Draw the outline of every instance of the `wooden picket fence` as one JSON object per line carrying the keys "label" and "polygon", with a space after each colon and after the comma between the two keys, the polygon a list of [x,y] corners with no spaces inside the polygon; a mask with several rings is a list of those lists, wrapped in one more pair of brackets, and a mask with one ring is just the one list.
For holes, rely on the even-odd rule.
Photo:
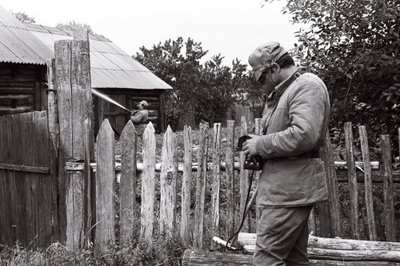
{"label": "wooden picket fence", "polygon": [[[234,121],[227,121],[226,136],[222,139],[220,122],[215,124],[211,130],[207,124],[201,124],[198,133],[198,143],[193,143],[193,133],[190,127],[185,127],[183,131],[183,143],[177,143],[177,135],[169,127],[163,135],[162,146],[158,147],[153,125],[148,124],[139,143],[133,124],[129,121],[122,132],[119,142],[121,149],[120,160],[116,161],[114,133],[108,121],[104,119],[96,140],[96,163],[92,164],[96,172],[96,205],[95,244],[101,251],[106,252],[110,243],[127,243],[138,235],[151,248],[155,233],[167,237],[180,237],[184,242],[197,248],[204,248],[211,244],[211,236],[219,236],[226,238],[234,232],[239,223],[240,215],[243,211],[248,188],[249,171],[243,169],[244,154],[236,151],[237,135]],[[393,173],[389,135],[381,135],[382,155],[381,164],[370,161],[367,133],[365,126],[358,126],[363,162],[355,162],[351,122],[345,125],[347,162],[334,162],[332,146],[327,135],[322,155],[327,171],[328,188],[330,195],[328,202],[317,205],[310,218],[310,228],[316,235],[332,237],[351,237],[357,239],[396,241],[398,228],[395,222],[394,198],[394,187],[399,181],[399,173]],[[373,192],[372,186],[383,186],[383,220],[378,222],[384,226],[383,235],[377,234]],[[343,182],[348,183],[350,218],[345,222],[342,214],[339,186]],[[247,220],[243,231],[254,231],[255,214]],[[247,121],[243,118],[240,127],[240,135],[250,133]],[[256,119],[251,131],[257,135],[260,131],[260,119]],[[360,202],[359,191],[361,187],[359,183],[364,183],[364,202]],[[349,224],[350,234],[345,234],[343,227],[344,222]],[[183,147],[181,159],[177,155],[177,147]],[[161,148],[160,162],[156,160],[156,151]],[[366,223],[360,225],[360,218],[365,216]],[[138,153],[142,153],[142,161],[137,161]],[[359,233],[366,227],[367,236]],[[116,190],[117,175],[119,180],[119,191]],[[140,233],[135,231],[140,220]],[[360,206],[367,211],[364,215],[360,210]],[[141,190],[140,195],[135,195],[139,187]],[[114,217],[120,217],[117,225]],[[140,198],[140,207],[135,201]],[[347,177],[343,179],[343,172],[347,173]],[[362,172],[363,178],[358,175]],[[120,204],[115,204],[116,199]],[[138,149],[141,143],[142,149]]]}

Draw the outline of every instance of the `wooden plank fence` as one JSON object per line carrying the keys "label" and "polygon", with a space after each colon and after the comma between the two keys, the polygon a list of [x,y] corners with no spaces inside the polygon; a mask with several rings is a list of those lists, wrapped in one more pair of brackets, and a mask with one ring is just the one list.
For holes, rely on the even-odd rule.
{"label": "wooden plank fence", "polygon": [[58,229],[58,219],[53,214],[58,212],[57,205],[57,189],[56,176],[51,158],[55,155],[49,145],[49,137],[47,129],[47,113],[43,111],[29,113],[0,116],[0,234],[0,244],[13,245],[17,242],[25,246],[34,247],[43,246],[57,240]]}
{"label": "wooden plank fence", "polygon": [[[147,126],[143,136],[142,151],[125,147],[137,147],[133,126],[129,121],[124,130],[130,134],[121,138],[119,145],[124,149],[121,155],[120,191],[110,193],[104,204],[110,205],[112,193],[117,198],[124,209],[119,211],[109,206],[107,216],[111,219],[116,213],[128,212],[131,218],[126,219],[124,231],[120,236],[120,241],[126,241],[134,229],[134,225],[127,221],[140,220],[141,226],[140,237],[151,247],[155,234],[161,234],[167,237],[179,236],[187,243],[197,248],[208,248],[213,234],[226,238],[232,233],[239,221],[245,195],[242,190],[248,187],[248,174],[243,176],[240,153],[235,150],[238,136],[235,136],[234,121],[227,121],[227,128],[221,128],[221,124],[217,123],[210,129],[207,123],[200,125],[198,146],[194,144],[191,128],[186,126],[182,134],[184,143],[177,143],[176,134],[170,128],[164,133],[161,147],[156,147],[156,137],[151,123]],[[362,235],[363,239],[396,241],[397,225],[394,220],[393,192],[394,187],[389,137],[384,134],[382,144],[382,167],[377,168],[377,163],[364,158],[362,163],[357,163],[357,167],[363,167],[365,201],[359,202],[366,210],[365,214],[360,212],[355,200],[351,199],[347,205],[352,217],[365,217],[366,223],[362,226],[367,228],[367,234]],[[349,159],[347,163],[348,172],[341,163],[334,162],[331,144],[327,135],[327,144],[323,154],[327,170],[330,199],[325,212],[317,211],[313,215],[314,234],[331,237],[352,237],[360,235],[356,230],[361,225],[351,219],[346,220],[341,215],[345,210],[341,210],[340,197],[337,173],[342,172],[350,173],[348,181],[349,187],[347,194],[358,195],[358,184],[355,178],[353,166],[355,159]],[[112,147],[115,143],[112,130],[105,119],[100,130],[97,145],[98,151],[96,173],[98,182],[102,182],[102,190],[113,191],[114,165],[119,173],[119,163],[115,161]],[[384,235],[377,236],[376,223],[370,222],[375,220],[372,185],[383,186],[383,202],[385,217],[381,222],[384,226]],[[135,212],[132,200],[136,198],[135,192],[140,182],[141,188],[141,217],[132,218]],[[346,124],[346,149],[348,154],[353,154],[353,140],[351,134],[351,124]],[[361,145],[364,157],[369,156],[365,128],[360,125]],[[128,163],[133,167],[132,163],[138,152],[143,154],[143,163],[138,161],[135,169],[129,173],[122,165]],[[380,177],[383,183],[376,183],[370,176],[377,171],[383,171]],[[110,244],[116,240],[110,236],[106,241],[94,242],[98,245]],[[183,147],[183,157],[178,164],[176,149]],[[349,223],[350,231],[347,235],[343,232],[343,223]],[[248,132],[246,122],[242,119],[241,133]],[[156,151],[161,150],[160,162],[156,162]],[[110,223],[109,230],[116,230],[116,226]],[[197,152],[197,157],[192,161],[192,152]],[[103,237],[100,230],[96,232],[96,237]],[[98,209],[103,201],[97,197]],[[254,214],[249,224],[254,223],[255,219]],[[321,229],[326,223],[330,228]],[[226,135],[222,142],[222,130]],[[181,201],[177,200],[177,195],[181,195]],[[255,228],[246,227],[253,232]],[[128,189],[123,188],[127,183]],[[107,170],[107,174],[100,174]],[[196,194],[190,193],[191,189]]]}

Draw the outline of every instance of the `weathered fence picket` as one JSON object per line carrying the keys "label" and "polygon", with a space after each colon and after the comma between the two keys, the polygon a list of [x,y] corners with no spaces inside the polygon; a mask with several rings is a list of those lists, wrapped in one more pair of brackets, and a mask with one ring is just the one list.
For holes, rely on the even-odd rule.
{"label": "weathered fence picket", "polygon": [[[213,130],[212,155],[212,184],[211,188],[212,193],[211,198],[211,229],[212,235],[217,236],[219,235],[220,217],[220,199],[221,177],[220,173],[221,171],[221,123],[215,123]],[[213,248],[215,243],[213,242],[211,246]]]}
{"label": "weathered fence picket", "polygon": [[175,232],[176,216],[176,184],[177,180],[176,137],[169,125],[168,126],[163,138],[161,161],[160,186],[160,233],[165,235],[168,237],[173,237]]}
{"label": "weathered fence picket", "polygon": [[200,124],[199,141],[197,157],[198,167],[197,171],[196,188],[195,212],[194,231],[194,239],[193,243],[194,247],[199,248],[203,248],[204,226],[204,211],[205,197],[206,183],[207,171],[208,139],[208,135],[207,131],[209,127],[208,123],[203,123],[205,124]]}
{"label": "weathered fence picket", "polygon": [[352,123],[350,122],[346,122],[344,127],[345,141],[346,154],[347,166],[347,171],[349,188],[350,202],[350,225],[352,237],[356,239],[359,239],[358,205],[358,189],[356,169],[355,165],[354,152],[353,140]]}
{"label": "weathered fence picket", "polygon": [[114,191],[115,183],[115,154],[114,133],[108,120],[106,118],[101,125],[100,129],[97,136],[96,155],[97,166],[96,171],[96,212],[95,241],[96,248],[102,253],[107,253],[109,250],[109,245],[112,245],[116,241],[115,232],[115,202],[116,196]]}
{"label": "weathered fence picket", "polygon": [[225,171],[226,193],[226,215],[227,219],[226,228],[226,235],[229,236],[233,235],[235,228],[236,223],[235,222],[235,214],[234,191],[234,179],[235,175],[234,166],[234,161],[235,139],[235,120],[228,120],[227,123],[226,149],[225,165]]}
{"label": "weathered fence picket", "polygon": [[[245,207],[246,209],[246,199],[249,183],[248,185],[249,170],[244,169],[244,164],[246,157],[243,151],[239,151],[240,171],[240,176],[239,174],[240,179],[239,183],[240,203],[240,212],[241,216],[244,212]],[[248,135],[248,126],[245,117],[242,117],[241,121],[240,136]],[[244,232],[248,231],[250,226],[250,219],[247,219],[247,229],[245,225],[243,228]]]}
{"label": "weathered fence picket", "polygon": [[365,126],[359,126],[359,131],[361,148],[364,166],[364,175],[365,181],[364,179],[365,191],[365,200],[367,215],[368,232],[370,240],[377,240],[376,228],[375,223],[375,218],[373,202],[372,182],[371,171],[371,166],[369,150],[368,139],[366,130]]}
{"label": "weathered fence picket", "polygon": [[191,210],[190,211],[191,200],[192,174],[192,157],[193,153],[192,132],[191,127],[185,126],[183,131],[184,151],[184,161],[182,179],[182,190],[181,213],[181,228],[180,235],[182,239],[185,243],[189,243],[190,233],[189,235],[190,225],[189,227]]}
{"label": "weathered fence picket", "polygon": [[136,157],[137,151],[137,138],[135,128],[132,121],[128,121],[121,133],[120,139],[121,153],[121,166],[120,189],[120,240],[122,244],[129,244],[133,239],[133,233],[134,223],[140,220],[136,216],[136,197],[137,175],[136,166],[137,168],[137,161]]}
{"label": "weathered fence picket", "polygon": [[341,236],[341,227],[342,225],[340,217],[339,206],[339,202],[338,183],[336,174],[336,170],[334,164],[333,151],[332,146],[328,132],[325,137],[325,144],[322,149],[322,158],[324,162],[326,174],[329,197],[328,200],[330,219],[326,224],[330,224],[330,230],[328,230],[332,232],[332,237]]}
{"label": "weathered fence picket", "polygon": [[152,243],[154,224],[154,212],[155,190],[155,168],[156,142],[154,126],[150,122],[145,129],[143,135],[143,148],[142,152],[143,156],[143,171],[141,175],[142,181],[141,200],[141,229],[140,236],[148,246],[148,248],[152,248]]}
{"label": "weathered fence picket", "polygon": [[382,162],[383,189],[384,207],[384,220],[385,236],[387,241],[395,241],[396,237],[396,230],[394,215],[393,185],[392,162],[391,144],[390,140],[389,135],[381,135]]}

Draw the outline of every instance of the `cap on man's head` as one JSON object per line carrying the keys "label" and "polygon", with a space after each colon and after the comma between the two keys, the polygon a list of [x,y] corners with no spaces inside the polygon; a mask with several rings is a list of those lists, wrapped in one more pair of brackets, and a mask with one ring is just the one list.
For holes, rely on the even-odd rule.
{"label": "cap on man's head", "polygon": [[249,63],[253,69],[256,81],[258,81],[264,71],[270,67],[274,63],[288,52],[277,42],[270,42],[257,47],[254,51],[249,57],[248,60]]}
{"label": "cap on man's head", "polygon": [[139,103],[139,106],[147,107],[148,105],[147,101],[143,100]]}

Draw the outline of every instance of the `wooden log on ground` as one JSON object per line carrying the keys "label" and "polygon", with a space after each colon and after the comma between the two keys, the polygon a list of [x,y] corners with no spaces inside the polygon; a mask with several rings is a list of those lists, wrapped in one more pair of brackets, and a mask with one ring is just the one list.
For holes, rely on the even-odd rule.
{"label": "wooden log on ground", "polygon": [[[343,238],[326,238],[309,235],[309,247],[329,249],[350,250],[383,250],[400,251],[400,242],[371,241],[367,240],[341,239]],[[243,245],[255,245],[256,237],[256,233],[239,233],[238,242]]]}
{"label": "wooden log on ground", "polygon": [[[217,266],[221,265],[228,266],[252,266],[252,255],[228,252],[211,252],[200,250],[185,250],[182,260],[182,266]],[[336,260],[326,259],[326,260],[310,258],[310,265],[327,266],[392,266],[399,266],[400,264],[396,262],[374,261],[350,261]]]}
{"label": "wooden log on ground", "polygon": [[[395,242],[372,241],[335,238],[326,238],[311,236],[309,236],[308,251],[310,258],[341,260],[346,261],[352,261],[356,260],[361,261],[385,261],[400,262],[400,243]],[[238,237],[238,241],[248,253],[254,253],[256,234],[248,233],[240,233]]]}

